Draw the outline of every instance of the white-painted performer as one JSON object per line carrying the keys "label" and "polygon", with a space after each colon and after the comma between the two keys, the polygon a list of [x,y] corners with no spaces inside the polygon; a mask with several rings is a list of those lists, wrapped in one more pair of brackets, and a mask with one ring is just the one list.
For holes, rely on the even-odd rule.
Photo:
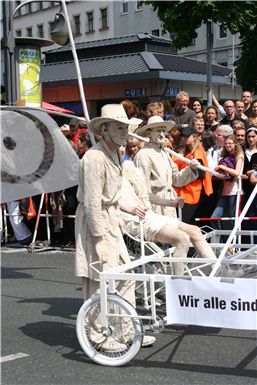
{"label": "white-painted performer", "polygon": [[[154,225],[159,223],[160,227],[155,229],[155,231],[149,236],[150,240],[176,245],[175,256],[186,258],[188,251],[190,239],[199,256],[212,259],[216,257],[201,233],[200,229],[194,226],[189,227],[184,222],[178,221],[175,207],[181,206],[181,201],[177,196],[173,186],[180,187],[185,185],[196,179],[198,176],[197,166],[199,161],[193,159],[188,167],[180,171],[167,153],[163,150],[163,146],[166,132],[172,128],[173,123],[169,121],[164,121],[160,116],[154,116],[148,119],[147,125],[136,130],[137,135],[148,136],[150,141],[137,154],[135,158],[135,165],[143,172],[145,184],[153,212],[162,216],[159,220],[151,219]],[[184,271],[184,267],[182,263],[174,264],[175,275],[183,275]]]}
{"label": "white-painted performer", "polygon": [[[174,258],[186,258],[189,247],[191,241],[199,257],[204,258],[217,259],[211,247],[203,236],[199,227],[184,223],[177,218],[162,215],[152,212],[151,205],[142,174],[140,169],[136,168],[132,161],[124,161],[123,166],[123,175],[122,194],[119,202],[123,219],[125,223],[125,227],[127,232],[132,235],[139,235],[139,217],[143,218],[143,230],[145,241],[159,242],[168,244],[172,244],[175,248],[173,255]],[[183,275],[184,271],[184,264],[178,262],[173,264],[174,275]],[[176,207],[180,202],[175,198],[166,202],[168,205]],[[130,215],[132,211],[137,215]]]}
{"label": "white-painted performer", "polygon": [[[168,200],[172,201],[178,197],[173,187],[181,187],[195,180],[198,176],[197,166],[198,162],[194,159],[189,166],[180,171],[178,169],[177,165],[172,161],[170,156],[163,150],[163,146],[165,139],[165,133],[171,130],[175,123],[171,121],[164,121],[160,116],[152,116],[148,121],[146,125],[136,130],[136,134],[149,138],[149,143],[145,143],[144,148],[137,153],[134,161],[136,166],[142,169],[150,200],[154,211],[159,214],[176,217],[176,210],[173,204],[169,206],[167,203]],[[166,202],[162,202],[163,198]]]}
{"label": "white-painted performer", "polygon": [[[126,246],[123,239],[122,226],[122,220],[118,203],[121,195],[122,177],[122,165],[118,147],[125,144],[128,134],[129,125],[135,124],[135,119],[128,119],[122,104],[110,104],[102,107],[101,116],[93,119],[88,125],[93,133],[102,134],[102,139],[94,146],[88,150],[81,160],[79,175],[79,184],[77,196],[79,203],[76,213],[75,225],[76,245],[76,275],[82,278],[84,301],[89,298],[99,290],[98,274],[89,266],[93,262],[99,262],[98,269],[103,271],[130,261]],[[120,281],[117,287],[119,294],[135,306],[135,285],[133,281]],[[107,341],[105,348],[112,351],[119,351],[124,349],[124,345],[116,341]],[[147,346],[155,341],[154,337],[144,335],[143,346]],[[142,120],[136,120],[138,124]]]}

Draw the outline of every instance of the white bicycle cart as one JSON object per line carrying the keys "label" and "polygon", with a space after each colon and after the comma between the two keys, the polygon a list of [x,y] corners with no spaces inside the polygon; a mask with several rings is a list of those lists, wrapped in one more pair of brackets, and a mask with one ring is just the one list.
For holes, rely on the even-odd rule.
{"label": "white bicycle cart", "polygon": [[[247,204],[236,222],[232,231],[218,230],[206,231],[205,236],[218,256],[217,260],[198,258],[196,254],[193,258],[174,258],[172,255],[174,248],[163,250],[153,243],[143,241],[142,226],[140,239],[129,238],[128,249],[132,257],[131,262],[99,273],[100,281],[100,294],[92,297],[83,304],[78,313],[76,326],[77,336],[82,349],[96,363],[107,366],[122,366],[132,360],[140,350],[144,334],[144,326],[147,322],[149,327],[155,333],[163,330],[166,323],[166,317],[161,317],[158,311],[159,300],[155,295],[165,286],[166,278],[172,277],[172,262],[183,262],[185,266],[185,276],[192,277],[198,276],[208,280],[209,277],[220,277],[227,276],[229,271],[233,277],[253,279],[257,279],[257,247],[254,243],[254,239],[257,235],[255,231],[248,231],[240,230],[242,221],[252,201],[256,195],[257,187],[256,186]],[[136,293],[141,293],[143,301],[145,312],[138,311],[129,303],[118,295],[116,289],[116,281],[132,281],[136,283]],[[110,339],[122,344],[122,349],[114,353],[104,348],[104,342]],[[229,236],[225,244],[219,242],[220,234]],[[92,338],[92,329],[101,339]],[[232,245],[233,253],[227,254],[228,247]],[[248,238],[248,243],[240,242],[244,237]],[[93,268],[97,270],[96,264]]]}

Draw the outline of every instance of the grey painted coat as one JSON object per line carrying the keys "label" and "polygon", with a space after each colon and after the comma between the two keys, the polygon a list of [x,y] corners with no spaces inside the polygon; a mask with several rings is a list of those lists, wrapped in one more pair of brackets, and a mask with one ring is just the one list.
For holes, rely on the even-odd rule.
{"label": "grey painted coat", "polygon": [[81,160],[79,174],[79,186],[77,195],[79,203],[76,213],[75,224],[76,248],[76,259],[75,263],[77,276],[98,280],[98,273],[89,266],[93,262],[100,262],[94,266],[102,271],[109,269],[121,263],[130,261],[129,256],[123,238],[121,228],[121,219],[118,202],[120,198],[122,181],[122,171],[120,159],[116,152],[112,152],[103,140],[101,140],[85,154]]}
{"label": "grey painted coat", "polygon": [[[177,195],[173,186],[177,187],[181,187],[191,182],[196,179],[198,175],[198,171],[193,171],[189,166],[179,172],[177,165],[172,161],[170,157],[163,149],[159,148],[153,144],[147,143],[137,154],[135,158],[135,163],[142,171],[145,177],[145,182],[148,190],[148,194],[152,193],[164,199],[174,199]],[[172,207],[156,205],[152,204],[153,211],[159,214],[176,217],[176,209]]]}

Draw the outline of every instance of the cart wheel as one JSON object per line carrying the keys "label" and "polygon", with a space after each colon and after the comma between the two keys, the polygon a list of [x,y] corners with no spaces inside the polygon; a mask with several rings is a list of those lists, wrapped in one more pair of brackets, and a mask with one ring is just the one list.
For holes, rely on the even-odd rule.
{"label": "cart wheel", "polygon": [[134,358],[141,347],[143,335],[143,329],[141,321],[138,317],[137,312],[131,304],[119,296],[111,293],[107,298],[107,314],[114,314],[106,316],[108,325],[107,330],[102,330],[100,322],[100,296],[98,295],[92,297],[83,304],[78,313],[76,325],[77,336],[81,347],[86,354],[94,361],[102,365],[109,366],[120,366],[124,365]]}

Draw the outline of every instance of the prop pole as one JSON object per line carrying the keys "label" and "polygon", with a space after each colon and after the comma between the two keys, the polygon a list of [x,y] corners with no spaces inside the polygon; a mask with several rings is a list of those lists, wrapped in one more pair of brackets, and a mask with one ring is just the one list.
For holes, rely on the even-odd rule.
{"label": "prop pole", "polygon": [[[65,14],[69,36],[74,61],[77,74],[79,90],[80,92],[81,101],[83,109],[84,115],[88,124],[90,120],[87,107],[84,90],[83,85],[80,68],[76,50],[71,27],[68,13],[65,0],[62,0],[62,6]],[[90,129],[89,130],[90,139],[93,145],[96,143],[95,140],[94,136]]]}
{"label": "prop pole", "polygon": [[[197,168],[205,172],[207,172],[218,178],[223,179],[225,179],[225,175],[224,175],[204,166],[200,164],[196,166],[198,167]],[[174,156],[175,156],[184,162],[190,165],[191,164],[191,160],[184,157],[180,154],[179,154],[174,151],[167,148],[164,148],[164,151]]]}
{"label": "prop pole", "polygon": [[210,272],[210,277],[214,277],[220,266],[222,261],[225,256],[227,249],[231,243],[233,238],[236,234],[237,229],[239,228],[249,208],[257,193],[257,184],[256,184],[254,189],[251,194],[238,219],[235,223],[235,225],[226,242],[214,267],[211,273]]}

